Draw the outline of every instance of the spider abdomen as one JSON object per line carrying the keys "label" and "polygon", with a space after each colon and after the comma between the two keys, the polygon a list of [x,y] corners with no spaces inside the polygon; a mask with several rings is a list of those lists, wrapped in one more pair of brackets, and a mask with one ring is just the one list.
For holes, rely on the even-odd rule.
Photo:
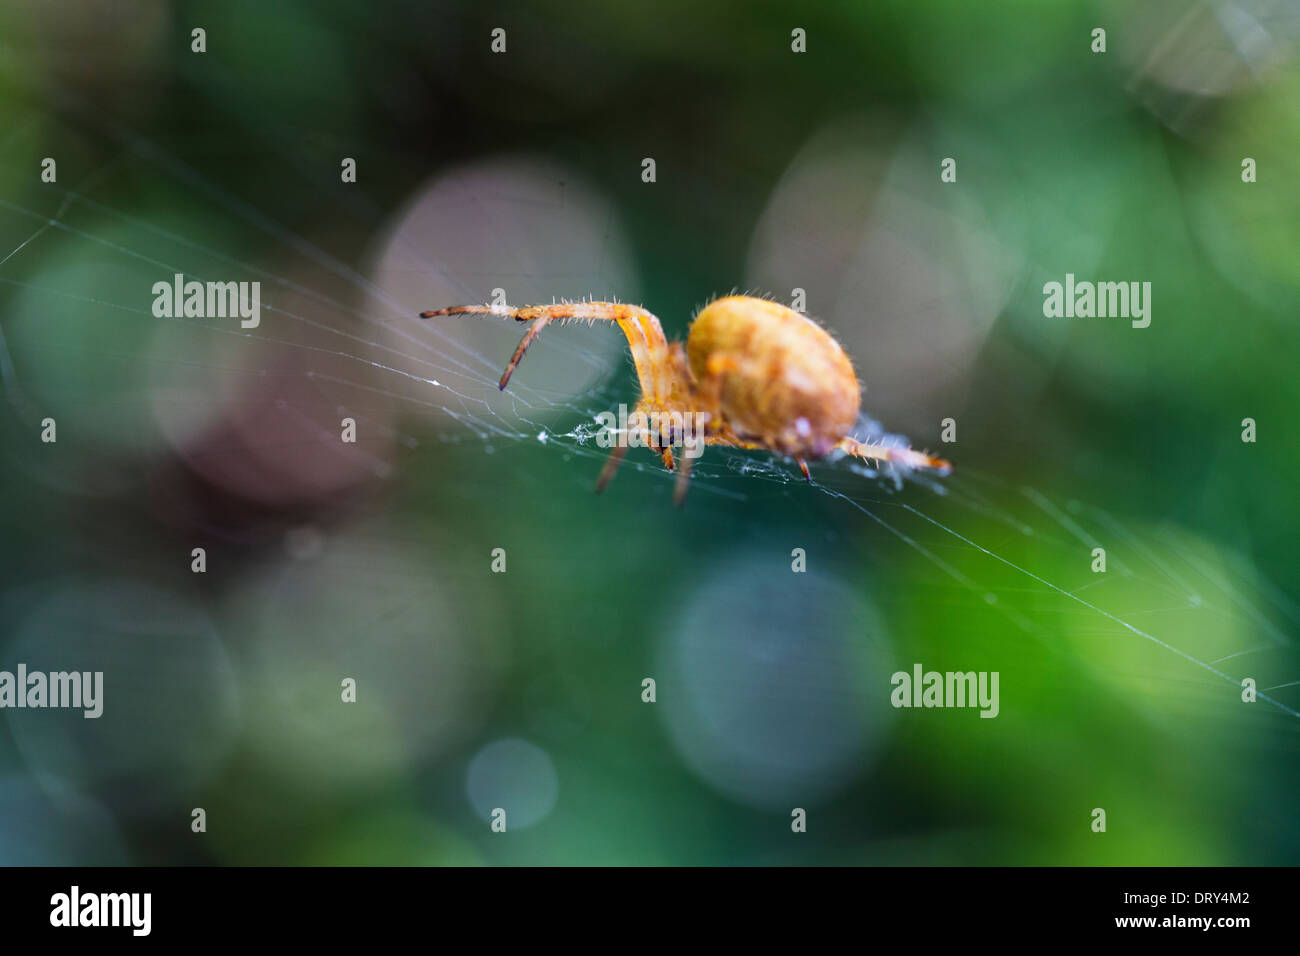
{"label": "spider abdomen", "polygon": [[736,435],[792,457],[812,459],[824,457],[856,425],[860,407],[860,387],[850,359],[830,334],[801,314],[772,301],[746,296],[730,296],[712,302],[698,314],[689,331],[687,355],[692,375],[698,383],[709,378],[711,361],[716,375],[723,368],[719,408],[726,423]]}

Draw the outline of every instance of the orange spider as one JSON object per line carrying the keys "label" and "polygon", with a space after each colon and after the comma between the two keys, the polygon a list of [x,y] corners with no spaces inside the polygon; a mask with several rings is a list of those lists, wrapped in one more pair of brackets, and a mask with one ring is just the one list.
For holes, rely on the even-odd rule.
{"label": "orange spider", "polygon": [[[644,308],[628,304],[592,301],[514,308],[502,305],[462,305],[419,313],[422,318],[456,314],[490,314],[533,323],[517,347],[499,382],[503,391],[527,349],[550,321],[615,321],[628,339],[642,394],[634,410],[662,423],[673,413],[706,422],[703,443],[750,449],[764,449],[797,459],[805,479],[810,478],[806,460],[822,458],[836,448],[860,458],[951,472],[951,464],[911,449],[862,444],[847,435],[859,418],[860,387],[850,359],[831,335],[807,317],[773,301],[747,296],[730,296],[714,300],[699,313],[690,326],[686,345],[667,342],[659,320]],[[669,471],[677,467],[672,450],[680,436],[669,432],[641,435],[644,443],[658,453]],[[597,480],[597,494],[607,485],[627,451],[626,443],[617,443]],[[675,485],[674,502],[681,505],[688,487],[692,458],[683,454]]]}

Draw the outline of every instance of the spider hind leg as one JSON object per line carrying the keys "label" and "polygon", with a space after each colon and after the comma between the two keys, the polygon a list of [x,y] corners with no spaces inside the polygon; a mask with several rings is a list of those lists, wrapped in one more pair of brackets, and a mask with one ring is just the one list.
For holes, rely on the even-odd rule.
{"label": "spider hind leg", "polygon": [[846,437],[838,442],[836,447],[855,457],[877,461],[886,461],[898,464],[908,468],[924,468],[933,470],[942,475],[949,475],[953,467],[948,461],[932,457],[924,453],[908,448],[864,444],[852,438]]}

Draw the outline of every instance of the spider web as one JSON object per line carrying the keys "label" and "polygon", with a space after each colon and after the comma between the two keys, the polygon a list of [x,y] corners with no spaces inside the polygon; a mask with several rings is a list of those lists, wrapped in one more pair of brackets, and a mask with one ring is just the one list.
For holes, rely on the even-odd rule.
{"label": "spider web", "polygon": [[[510,449],[518,474],[543,457],[572,462],[573,483],[564,493],[587,494],[607,452],[596,444],[596,415],[631,401],[627,352],[616,330],[549,329],[502,396],[495,384],[520,328],[495,319],[421,323],[418,309],[485,300],[496,281],[513,285],[511,301],[521,305],[550,285],[565,295],[615,296],[621,279],[605,261],[608,248],[570,275],[519,262],[484,280],[399,236],[389,238],[406,271],[432,288],[417,302],[291,229],[163,149],[119,127],[125,161],[142,164],[190,196],[191,209],[226,223],[267,251],[255,260],[231,255],[217,242],[162,217],[139,216],[93,198],[108,168],[71,188],[50,184],[48,206],[0,198],[5,241],[0,280],[18,298],[34,295],[130,330],[170,323],[183,348],[148,358],[170,379],[182,379],[201,368],[271,379],[270,391],[292,384],[295,407],[346,410],[363,430],[372,425],[391,434],[393,453],[361,458],[378,479],[400,479],[403,463],[442,444],[494,454]],[[957,473],[945,480],[841,459],[817,464],[807,485],[792,462],[767,454],[711,447],[696,464],[687,512],[681,517],[667,506],[672,480],[646,453],[630,455],[623,468],[658,483],[659,495],[645,506],[664,508],[666,520],[701,521],[724,502],[790,510],[816,527],[860,523],[851,547],[912,565],[936,597],[967,613],[996,614],[1015,632],[1051,645],[1065,620],[1077,631],[1150,645],[1163,655],[1159,678],[1177,685],[1198,707],[1215,701],[1226,715],[1244,675],[1257,678],[1261,704],[1280,718],[1300,718],[1295,706],[1294,637],[1300,610],[1238,554],[1189,548],[1186,534],[1171,526],[1138,532],[1101,504],[1064,500],[957,461]],[[250,331],[224,319],[155,318],[139,289],[178,272],[194,280],[259,279],[263,284],[262,325]],[[25,368],[46,335],[53,351],[62,347],[19,308],[24,349],[12,348],[13,321],[0,325],[0,371],[12,409],[29,426],[40,419],[42,384]],[[67,282],[45,263],[64,254],[93,260],[125,279],[106,288]],[[1108,575],[1093,575],[1077,556],[1104,541],[1121,542]],[[220,359],[250,345],[276,362],[246,368]],[[854,434],[865,441],[905,442],[868,417]],[[497,192],[489,198],[497,208],[518,206],[525,220],[537,198]],[[140,356],[127,349],[97,355],[99,363],[135,362]],[[509,229],[487,218],[487,234],[507,249]],[[587,381],[571,391],[562,382],[576,372]],[[22,468],[38,468],[26,454],[11,452]],[[1063,579],[1056,569],[1072,562],[1079,574]],[[553,202],[561,207],[572,200],[562,185]],[[1032,610],[1012,597],[1034,595]]]}

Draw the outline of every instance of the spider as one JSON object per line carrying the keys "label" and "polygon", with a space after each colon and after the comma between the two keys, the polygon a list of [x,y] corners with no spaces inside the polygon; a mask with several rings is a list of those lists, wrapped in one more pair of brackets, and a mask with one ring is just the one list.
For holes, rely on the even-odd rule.
{"label": "spider", "polygon": [[[639,306],[605,301],[571,302],[515,308],[504,305],[461,305],[419,313],[422,318],[462,314],[496,315],[531,323],[504,371],[498,387],[504,390],[526,351],[550,322],[579,320],[616,322],[627,338],[642,392],[634,411],[647,416],[636,421],[673,421],[675,412],[687,419],[704,420],[703,444],[765,450],[795,458],[806,480],[811,480],[807,464],[838,448],[855,457],[950,473],[951,464],[911,449],[864,444],[848,436],[859,417],[861,388],[849,357],[827,331],[800,313],[768,299],[735,295],[714,300],[698,313],[690,327],[685,345],[667,341],[658,318]],[[667,470],[677,470],[673,503],[682,505],[689,483],[692,459],[688,454],[675,461],[672,449],[681,437],[662,427],[657,435],[643,428],[640,440],[660,456]],[[627,452],[626,442],[617,443],[597,480],[596,493],[603,491]]]}

